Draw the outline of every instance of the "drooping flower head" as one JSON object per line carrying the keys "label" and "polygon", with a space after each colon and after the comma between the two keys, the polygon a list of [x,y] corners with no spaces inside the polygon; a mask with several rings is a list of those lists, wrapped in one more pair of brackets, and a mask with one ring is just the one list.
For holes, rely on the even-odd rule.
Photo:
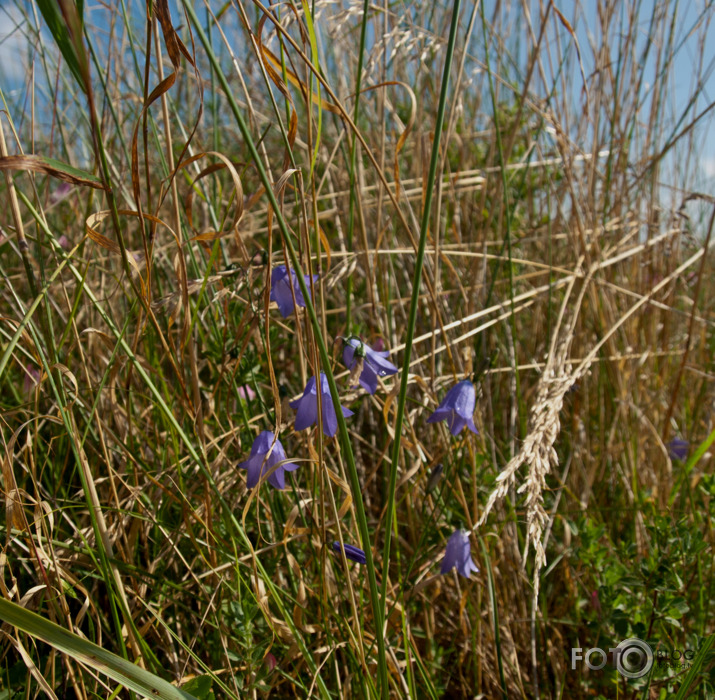
{"label": "drooping flower head", "polygon": [[359,376],[359,384],[369,393],[374,395],[378,384],[378,376],[384,377],[396,374],[399,369],[386,359],[389,355],[389,351],[381,351],[373,349],[356,337],[352,336],[346,340],[343,352],[343,360],[348,369],[359,369],[359,363],[362,358],[362,366]]}
{"label": "drooping flower head", "polygon": [[[272,269],[271,278],[271,285],[270,300],[276,302],[283,318],[287,318],[294,310],[294,294],[295,296],[295,304],[301,307],[306,306],[304,297],[300,289],[296,273],[293,269],[289,269],[284,265],[280,265]],[[304,280],[310,290],[310,275],[304,275]],[[313,282],[318,281],[318,275],[313,275]]]}
{"label": "drooping flower head", "polygon": [[[318,415],[317,398],[317,383],[315,377],[311,377],[307,383],[302,397],[290,403],[291,407],[296,409],[295,430],[299,431],[308,428],[316,423]],[[336,412],[325,373],[320,371],[320,378],[322,425],[323,433],[330,438],[337,433],[338,424]],[[353,415],[352,411],[340,405],[344,417]]]}
{"label": "drooping flower head", "polygon": [[426,494],[432,493],[437,487],[441,479],[443,474],[444,468],[442,463],[437,463],[433,468],[431,472],[430,477],[426,489]]}
{"label": "drooping flower head", "polygon": [[41,376],[39,370],[29,363],[25,368],[25,374],[23,384],[23,391],[26,396],[30,395],[35,387],[40,383],[40,378]]}
{"label": "drooping flower head", "polygon": [[[366,564],[366,556],[364,551],[358,547],[348,544],[343,545],[346,558],[361,564]],[[335,552],[339,554],[341,551],[341,546],[339,541],[334,541],[332,547]]]}
{"label": "drooping flower head", "polygon": [[470,543],[468,533],[461,529],[457,529],[450,538],[447,545],[441,568],[441,573],[446,574],[456,566],[459,574],[469,579],[471,571],[478,572],[479,570],[472,560],[470,550]]}
{"label": "drooping flower head", "polygon": [[476,401],[476,391],[473,383],[466,379],[459,382],[451,388],[438,407],[428,419],[427,423],[432,423],[447,420],[451,434],[456,437],[466,425],[473,433],[478,434],[473,418]]}
{"label": "drooping flower head", "polygon": [[668,453],[671,459],[674,460],[684,461],[687,457],[689,445],[688,441],[677,438],[675,438],[667,443]]}
{"label": "drooping flower head", "polygon": [[253,442],[249,459],[239,464],[239,468],[248,469],[247,488],[252,489],[259,483],[260,479],[268,474],[267,480],[274,487],[281,490],[285,488],[285,471],[292,471],[297,469],[298,465],[290,462],[281,464],[286,458],[286,454],[280,440],[274,437],[274,433],[270,431],[262,431]]}

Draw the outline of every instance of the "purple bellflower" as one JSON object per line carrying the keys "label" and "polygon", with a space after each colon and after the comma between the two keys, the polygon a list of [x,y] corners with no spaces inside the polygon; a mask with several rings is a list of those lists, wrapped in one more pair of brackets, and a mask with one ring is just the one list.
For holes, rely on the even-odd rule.
{"label": "purple bellflower", "polygon": [[[316,377],[311,377],[307,383],[302,397],[289,403],[297,412],[295,423],[295,430],[299,431],[311,427],[318,420]],[[336,413],[325,372],[320,372],[321,405],[323,433],[330,438],[337,433],[338,423]],[[352,411],[340,405],[344,417],[353,415]]]}
{"label": "purple bellflower", "polygon": [[362,369],[359,376],[359,384],[370,394],[374,394],[377,389],[378,381],[378,376],[385,377],[398,373],[398,368],[386,359],[389,355],[389,351],[381,351],[373,349],[356,337],[353,336],[345,340],[345,346],[343,352],[343,362],[349,369],[353,370],[362,358]]}
{"label": "purple bellflower", "polygon": [[677,438],[674,438],[666,444],[670,458],[674,460],[684,461],[687,457],[689,445],[688,441]]}
{"label": "purple bellflower", "polygon": [[[366,564],[366,556],[363,550],[355,546],[348,544],[343,545],[346,558],[361,564]],[[341,551],[341,547],[340,542],[334,540],[332,547],[335,552],[339,554]]]}
{"label": "purple bellflower", "polygon": [[[287,318],[295,309],[293,293],[295,296],[295,305],[302,307],[306,306],[304,297],[300,289],[295,271],[290,268],[290,275],[288,269],[285,265],[280,265],[272,269],[271,278],[271,285],[270,300],[276,302],[283,318]],[[310,275],[304,275],[305,282],[310,290]],[[313,275],[313,282],[318,281],[318,275]]]}
{"label": "purple bellflower", "polygon": [[427,420],[428,424],[444,420],[448,421],[450,431],[453,436],[458,435],[466,425],[473,433],[478,434],[473,418],[476,401],[476,391],[473,383],[469,380],[462,380],[451,388],[438,407]]}
{"label": "purple bellflower", "polygon": [[298,469],[298,465],[293,463],[283,463],[286,459],[286,454],[280,440],[274,437],[274,433],[270,431],[262,431],[253,442],[249,459],[239,464],[239,468],[248,470],[247,488],[251,489],[258,485],[260,479],[268,474],[267,480],[275,488],[281,490],[285,488],[285,471],[292,471]]}
{"label": "purple bellflower", "polygon": [[471,571],[478,572],[479,570],[472,560],[470,552],[470,543],[468,533],[461,529],[457,529],[450,538],[447,545],[441,568],[441,573],[446,574],[456,566],[459,574],[469,579]]}

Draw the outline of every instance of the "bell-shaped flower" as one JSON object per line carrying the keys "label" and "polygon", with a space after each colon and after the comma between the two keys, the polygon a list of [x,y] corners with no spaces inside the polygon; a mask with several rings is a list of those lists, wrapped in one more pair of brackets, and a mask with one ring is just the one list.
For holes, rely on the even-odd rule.
{"label": "bell-shaped flower", "polygon": [[248,469],[247,488],[251,489],[255,487],[263,477],[267,477],[268,482],[274,487],[281,490],[285,488],[285,471],[292,471],[298,468],[297,464],[286,462],[286,454],[280,440],[270,431],[262,431],[253,442],[249,459],[239,464],[239,468]]}
{"label": "bell-shaped flower", "polygon": [[[304,297],[300,289],[296,273],[293,269],[289,269],[284,265],[280,265],[272,269],[271,278],[271,285],[270,300],[276,302],[283,318],[287,318],[294,310],[296,304],[301,307],[305,307],[306,305]],[[304,275],[304,279],[309,290],[311,277],[308,275]],[[318,281],[318,275],[313,275],[313,282]]]}
{"label": "bell-shaped flower", "polygon": [[[295,431],[306,429],[315,424],[318,418],[317,393],[317,383],[315,377],[311,377],[307,383],[302,397],[290,403],[291,407],[297,410],[295,422]],[[321,408],[323,433],[330,438],[336,434],[338,426],[336,411],[330,392],[328,381],[324,372],[320,372]],[[344,417],[353,415],[352,411],[340,405]]]}
{"label": "bell-shaped flower", "polygon": [[444,557],[441,568],[441,573],[446,574],[456,566],[459,574],[468,579],[472,571],[476,572],[480,571],[471,558],[469,536],[464,530],[458,529],[453,534],[448,541]]}
{"label": "bell-shaped flower", "polygon": [[386,359],[389,355],[389,351],[379,351],[373,349],[356,337],[352,336],[346,340],[343,352],[343,362],[349,369],[359,373],[359,384],[370,394],[374,394],[377,389],[378,381],[378,376],[384,377],[396,374],[399,369]]}
{"label": "bell-shaped flower", "polygon": [[[346,558],[361,564],[366,564],[366,556],[363,550],[355,546],[348,544],[343,545]],[[332,547],[335,552],[339,554],[341,551],[341,547],[340,542],[334,540]]]}
{"label": "bell-shaped flower", "polygon": [[689,445],[688,441],[679,438],[675,438],[667,443],[668,454],[672,460],[684,461],[687,457]]}
{"label": "bell-shaped flower", "polygon": [[473,433],[478,434],[473,418],[476,401],[476,391],[473,383],[469,380],[462,380],[450,389],[443,400],[426,422],[431,423],[447,420],[451,434],[456,437],[466,425]]}

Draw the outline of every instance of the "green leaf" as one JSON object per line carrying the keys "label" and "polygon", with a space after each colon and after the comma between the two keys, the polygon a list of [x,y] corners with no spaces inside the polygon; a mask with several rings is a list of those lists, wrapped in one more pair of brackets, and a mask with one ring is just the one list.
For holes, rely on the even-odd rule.
{"label": "green leaf", "polygon": [[192,694],[199,700],[207,700],[213,696],[212,686],[213,684],[211,677],[207,675],[202,675],[193,678],[181,686],[183,690]]}
{"label": "green leaf", "polygon": [[69,17],[64,16],[59,3],[54,0],[37,0],[37,4],[50,31],[65,61],[82,89],[86,93],[87,86],[84,76],[88,74],[88,65],[87,56],[82,41],[84,1],[80,0],[75,4],[71,2],[63,3]]}
{"label": "green leaf", "polygon": [[693,684],[697,677],[701,672],[703,664],[711,648],[715,642],[715,634],[712,634],[704,640],[696,656],[688,673],[682,683],[674,700],[684,700],[688,697],[691,697],[690,691]]}
{"label": "green leaf", "polygon": [[28,154],[0,157],[0,170],[20,170],[36,172],[46,174],[74,185],[88,186],[97,189],[107,189],[101,180],[94,175],[54,159],[39,155]]}
{"label": "green leaf", "polygon": [[172,685],[163,679],[100,647],[78,636],[66,629],[8,600],[0,599],[0,619],[31,636],[48,644],[79,662],[109,677],[126,687],[146,697],[167,700],[198,700],[193,695]]}

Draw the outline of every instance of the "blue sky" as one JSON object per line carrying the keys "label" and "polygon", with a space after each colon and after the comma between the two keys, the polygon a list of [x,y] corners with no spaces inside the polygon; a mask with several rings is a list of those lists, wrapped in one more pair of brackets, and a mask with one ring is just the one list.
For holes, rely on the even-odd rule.
{"label": "blue sky", "polygon": [[[649,24],[655,9],[665,7],[670,14],[678,10],[676,45],[680,46],[675,55],[671,98],[665,113],[674,122],[682,113],[695,86],[694,66],[702,61],[705,80],[702,93],[685,123],[715,99],[715,78],[713,74],[715,63],[715,29],[709,28],[715,15],[711,7],[713,0],[657,2],[653,0],[644,0],[640,3],[639,22],[643,47],[648,40]],[[0,78],[5,94],[24,93],[28,73],[27,58],[27,44],[21,32],[14,29],[21,16],[14,0],[0,0]],[[588,76],[591,71],[589,42],[598,31],[599,24],[595,15],[596,2],[563,0],[555,4],[566,18],[572,21],[577,39],[582,48],[585,72]],[[710,136],[713,117],[709,116],[697,129],[697,147],[699,176],[693,184],[701,189],[710,190],[715,179],[715,136]],[[521,3],[501,4],[505,12],[510,12],[508,23],[513,24],[517,31],[524,31],[523,20],[519,17]],[[616,3],[612,42],[617,42],[619,23],[629,2]],[[102,13],[100,6],[90,0],[85,0],[87,14],[95,22]],[[566,47],[569,39],[568,32],[554,19],[554,27],[550,28],[552,37],[558,30]],[[704,42],[698,45],[698,35],[690,31],[698,23],[708,27]],[[479,30],[476,30],[470,46],[471,52],[478,52],[481,44]],[[497,0],[485,0],[485,14],[490,18]],[[410,1],[394,4],[395,10],[412,7]],[[140,16],[142,4],[136,0],[128,0],[130,7],[135,5]],[[538,16],[539,0],[531,0],[534,16]],[[580,76],[574,76],[573,85],[576,93],[581,84]],[[469,3],[464,5],[465,19],[471,9]],[[657,47],[651,47],[649,62],[654,57]],[[351,21],[358,22],[360,18],[356,14]],[[217,8],[225,3],[212,2]],[[176,13],[177,24],[182,21]],[[203,4],[197,0],[197,8]]]}

